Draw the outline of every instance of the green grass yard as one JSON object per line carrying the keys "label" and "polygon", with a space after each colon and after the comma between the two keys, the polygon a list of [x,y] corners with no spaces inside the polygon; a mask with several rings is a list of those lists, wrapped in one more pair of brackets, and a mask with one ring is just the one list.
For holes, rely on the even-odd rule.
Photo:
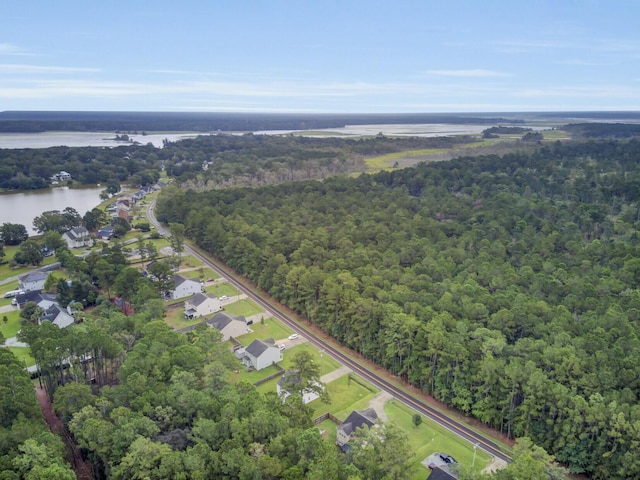
{"label": "green grass yard", "polygon": [[313,416],[314,418],[328,412],[332,413],[341,420],[345,420],[352,410],[360,410],[368,408],[369,401],[377,395],[378,390],[372,387],[367,386],[363,380],[358,379],[354,382],[352,375],[346,375],[327,384],[327,388],[331,403],[329,404],[323,403],[319,398],[307,404],[313,409]]}
{"label": "green grass yard", "polygon": [[194,270],[189,270],[184,272],[180,272],[180,276],[181,275],[187,278],[196,278],[202,281],[204,281],[210,278],[214,278],[215,279],[220,277],[211,269],[204,267],[200,267]]}
{"label": "green grass yard", "polygon": [[[15,337],[18,331],[21,327],[19,313],[21,313],[17,310],[3,313],[0,314],[0,331],[5,338]],[[3,319],[6,315],[8,321],[6,324]]]}
{"label": "green grass yard", "polygon": [[[462,465],[471,466],[473,462],[474,450],[472,444],[464,440],[432,421],[424,417],[422,423],[418,428],[414,427],[412,419],[415,411],[396,401],[392,400],[385,404],[385,410],[390,422],[404,430],[408,436],[410,449],[412,453],[411,458],[410,478],[423,480],[428,473],[428,469],[421,465],[421,461],[435,452],[443,452],[452,456]],[[491,456],[478,448],[476,455],[474,469],[479,472],[489,463]]]}
{"label": "green grass yard", "polygon": [[[270,338],[277,340],[288,337],[292,332],[279,321],[271,317],[264,319],[264,325],[262,322],[258,321],[248,327],[253,331],[237,338],[244,346],[248,346],[252,342],[257,339],[261,339],[262,340]],[[231,313],[228,309],[224,309],[226,313]]]}
{"label": "green grass yard", "polygon": [[320,365],[320,377],[335,370],[340,367],[339,363],[331,357],[321,352],[315,347],[309,343],[306,343],[287,349],[283,351],[283,361],[281,362],[281,366],[286,369],[292,368],[293,362],[293,358],[297,352],[307,351],[312,357],[314,362],[315,363]]}
{"label": "green grass yard", "polygon": [[259,314],[265,311],[252,301],[247,299],[243,299],[232,303],[224,307],[224,311],[232,315],[242,315],[246,317]]}
{"label": "green grass yard", "polygon": [[217,282],[212,285],[206,286],[205,289],[206,293],[216,295],[214,296],[220,297],[225,295],[229,297],[235,296],[239,295],[239,291],[232,285],[226,282]]}
{"label": "green grass yard", "polygon": [[27,367],[35,365],[35,361],[30,354],[30,349],[27,347],[9,347],[9,350]]}

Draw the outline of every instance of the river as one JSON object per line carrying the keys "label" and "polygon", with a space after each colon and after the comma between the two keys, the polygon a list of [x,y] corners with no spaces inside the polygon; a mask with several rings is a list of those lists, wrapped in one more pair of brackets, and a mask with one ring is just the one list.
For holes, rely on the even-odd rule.
{"label": "river", "polygon": [[30,235],[36,235],[33,226],[33,220],[45,211],[56,210],[62,210],[67,207],[72,207],[82,216],[87,212],[101,203],[99,195],[104,188],[100,187],[91,187],[81,188],[57,187],[47,189],[0,194],[0,224],[7,223],[15,223],[24,225]]}

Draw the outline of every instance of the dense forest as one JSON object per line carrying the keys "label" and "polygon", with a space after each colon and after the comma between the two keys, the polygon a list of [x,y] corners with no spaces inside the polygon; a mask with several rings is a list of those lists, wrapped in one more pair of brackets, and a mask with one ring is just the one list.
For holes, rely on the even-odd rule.
{"label": "dense forest", "polygon": [[[21,361],[17,359],[9,349],[0,348],[0,478],[8,480],[19,479],[40,479],[75,480],[76,476],[65,461],[65,446],[58,436],[50,432],[43,420],[42,414],[34,393],[34,387],[30,378]],[[0,342],[4,340],[0,333]]]}
{"label": "dense forest", "polygon": [[35,189],[48,187],[51,176],[63,170],[71,174],[73,180],[82,184],[117,182],[146,185],[156,182],[162,169],[180,182],[200,189],[234,185],[256,185],[303,179],[320,178],[341,173],[360,172],[365,170],[363,157],[422,148],[449,148],[474,141],[467,137],[409,138],[394,138],[381,136],[365,139],[296,137],[246,134],[242,136],[228,135],[205,135],[175,142],[164,141],[164,148],[157,148],[152,145],[130,145],[111,148],[99,147],[56,147],[40,149],[0,149],[0,189]]}
{"label": "dense forest", "polygon": [[640,141],[554,144],[531,153],[464,158],[373,175],[281,184],[277,186],[197,192],[172,188],[162,192],[156,211],[161,221],[182,223],[194,241],[350,347],[442,401],[513,437],[527,436],[553,454],[573,472],[589,474],[593,478],[637,478],[640,473],[640,407],[637,400],[640,393],[640,235]]}
{"label": "dense forest", "polygon": [[0,132],[25,132],[29,133],[48,131],[116,131],[120,132],[167,131],[186,131],[193,132],[240,131],[247,132],[265,130],[300,130],[343,127],[347,125],[448,123],[455,124],[479,124],[518,123],[522,120],[508,120],[492,114],[486,115],[428,114],[413,113],[397,114],[303,114],[234,113],[176,112],[106,112],[6,111],[0,113]]}
{"label": "dense forest", "polygon": [[159,155],[164,159],[167,173],[176,178],[179,183],[199,190],[232,186],[253,186],[299,180],[319,179],[338,174],[361,172],[366,169],[364,158],[404,151],[430,148],[445,149],[467,144],[476,140],[466,136],[429,138],[413,137],[387,137],[380,135],[370,138],[344,138],[336,137],[318,138],[295,136],[279,136],[246,134],[241,136],[223,135],[200,136],[196,138],[167,143]]}
{"label": "dense forest", "polygon": [[640,136],[640,124],[614,123],[604,123],[596,122],[594,123],[581,123],[565,125],[562,129],[570,133],[574,138],[587,138],[600,139],[609,138],[626,139]]}
{"label": "dense forest", "polygon": [[45,188],[49,185],[51,177],[61,171],[69,172],[75,181],[84,184],[91,184],[112,182],[128,182],[134,184],[151,184],[157,181],[160,175],[161,165],[157,155],[158,149],[150,145],[140,146],[121,146],[113,148],[93,147],[55,147],[40,149],[0,149],[0,189],[12,190],[17,189],[25,190]]}

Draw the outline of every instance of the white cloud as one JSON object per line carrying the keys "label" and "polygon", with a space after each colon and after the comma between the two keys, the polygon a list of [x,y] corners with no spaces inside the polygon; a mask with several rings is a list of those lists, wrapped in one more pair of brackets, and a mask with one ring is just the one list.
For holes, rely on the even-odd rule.
{"label": "white cloud", "polygon": [[509,74],[501,72],[483,69],[455,69],[453,70],[429,70],[425,73],[432,75],[442,76],[459,77],[503,77],[510,76]]}
{"label": "white cloud", "polygon": [[19,47],[9,43],[0,43],[0,55],[20,55],[24,56],[31,55]]}
{"label": "white cloud", "polygon": [[82,72],[93,73],[100,72],[100,69],[92,68],[69,67],[57,66],[44,66],[21,64],[0,64],[0,73],[9,74],[39,74],[78,73]]}

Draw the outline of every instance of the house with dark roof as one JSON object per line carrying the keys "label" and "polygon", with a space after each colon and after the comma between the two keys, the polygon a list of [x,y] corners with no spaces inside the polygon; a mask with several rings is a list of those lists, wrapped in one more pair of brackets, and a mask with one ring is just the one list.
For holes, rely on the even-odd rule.
{"label": "house with dark roof", "polygon": [[458,476],[456,472],[451,471],[449,465],[444,465],[442,466],[436,466],[432,469],[430,474],[427,478],[427,480],[457,480]]}
{"label": "house with dark roof", "polygon": [[114,229],[113,225],[108,225],[110,226],[106,226],[99,229],[98,230],[96,234],[97,238],[99,238],[103,240],[109,240],[113,237],[114,233]]}
{"label": "house with dark roof", "polygon": [[[300,384],[300,379],[296,370],[288,370],[277,382],[276,390],[279,398],[283,401],[292,394],[287,389],[287,387],[293,384]],[[302,391],[302,400],[303,404],[307,404],[320,397],[320,395],[317,390],[311,389],[306,389]],[[320,387],[320,385],[316,383],[316,386]]]}
{"label": "house with dark roof", "polygon": [[185,277],[175,274],[173,280],[174,286],[173,290],[169,292],[169,297],[173,300],[190,296],[194,295],[201,292],[201,286],[199,280]]}
{"label": "house with dark roof", "polygon": [[344,450],[349,449],[344,447],[346,447],[352,435],[356,430],[358,428],[366,427],[370,428],[374,426],[377,419],[377,414],[373,408],[369,408],[363,411],[354,410],[351,413],[343,423],[337,427],[337,436],[336,443]]}
{"label": "house with dark roof", "polygon": [[282,355],[278,346],[272,338],[264,340],[255,339],[249,346],[245,348],[244,355],[241,360],[243,364],[256,370],[261,370],[281,361],[282,359]]}
{"label": "house with dark roof", "polygon": [[40,318],[40,323],[48,321],[56,325],[60,328],[64,328],[74,323],[74,318],[64,309],[57,304],[54,304],[47,308],[43,314]]}
{"label": "house with dark roof", "polygon": [[188,319],[193,319],[205,316],[219,311],[223,308],[220,299],[214,296],[210,296],[202,293],[197,293],[185,301],[184,308],[184,316]]}
{"label": "house with dark roof", "polygon": [[20,309],[28,302],[34,302],[40,307],[45,310],[49,308],[53,304],[57,303],[55,295],[40,291],[30,291],[23,294],[20,294],[15,297],[16,304]]}
{"label": "house with dark roof", "polygon": [[26,292],[35,291],[39,291],[43,289],[49,272],[36,271],[21,276],[19,277],[18,284],[18,288]]}
{"label": "house with dark roof", "polygon": [[231,337],[235,338],[248,332],[246,321],[244,316],[235,316],[222,312],[218,312],[210,318],[205,320],[205,323],[211,327],[216,329],[222,333],[224,342]]}
{"label": "house with dark roof", "polygon": [[62,234],[62,238],[67,244],[69,248],[79,248],[87,246],[91,246],[93,243],[88,230],[85,227],[81,226],[80,227],[76,227]]}

